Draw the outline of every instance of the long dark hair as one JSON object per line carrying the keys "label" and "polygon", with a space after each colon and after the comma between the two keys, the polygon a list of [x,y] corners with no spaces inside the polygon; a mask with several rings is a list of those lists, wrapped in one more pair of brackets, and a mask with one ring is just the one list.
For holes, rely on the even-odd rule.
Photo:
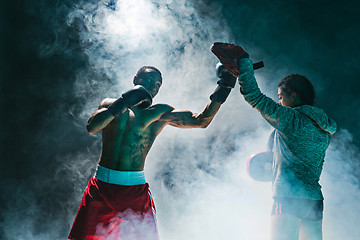
{"label": "long dark hair", "polygon": [[304,105],[314,105],[315,95],[314,87],[313,86],[311,82],[305,77],[299,74],[291,74],[281,79],[278,85],[278,88],[280,88],[287,93],[290,94],[294,91],[300,99],[303,106]]}

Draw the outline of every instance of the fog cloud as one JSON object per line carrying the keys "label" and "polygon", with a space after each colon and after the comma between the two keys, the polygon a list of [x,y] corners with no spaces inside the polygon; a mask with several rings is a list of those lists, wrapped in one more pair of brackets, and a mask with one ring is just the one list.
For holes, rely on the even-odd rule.
{"label": "fog cloud", "polygon": [[[41,19],[48,19],[48,28],[52,30],[48,41],[42,41],[37,50],[40,58],[55,62],[59,58],[61,69],[53,69],[57,74],[28,86],[34,92],[46,93],[44,98],[55,105],[43,114],[32,137],[27,157],[35,163],[30,165],[23,180],[7,179],[3,181],[4,194],[0,201],[4,206],[1,216],[1,235],[8,239],[57,239],[64,239],[69,232],[88,179],[94,172],[101,148],[101,135],[89,136],[84,127],[88,118],[96,109],[102,99],[108,97],[116,98],[123,92],[132,87],[132,78],[142,65],[153,65],[161,70],[164,82],[153,103],[167,103],[177,108],[199,112],[207,104],[210,95],[216,87],[215,67],[217,60],[209,49],[212,43],[217,41],[234,42],[241,38],[254,60],[264,60],[266,68],[255,72],[262,91],[269,96],[276,98],[276,83],[284,75],[293,71],[301,71],[313,77],[320,98],[327,88],[317,72],[295,62],[289,53],[279,52],[275,59],[271,54],[282,46],[277,45],[270,49],[251,41],[257,30],[248,26],[248,31],[243,24],[251,20],[251,13],[256,12],[249,4],[237,5],[232,11],[223,12],[231,1],[201,1],[195,3],[187,0],[175,1],[168,0],[158,1],[79,1],[72,3],[66,1],[50,6],[43,1],[28,7],[28,14],[39,15]],[[269,239],[271,200],[271,183],[254,182],[246,173],[246,161],[251,154],[265,150],[268,137],[272,130],[256,110],[252,109],[243,99],[237,85],[207,129],[181,129],[166,127],[155,142],[148,156],[145,167],[146,177],[155,200],[160,238],[176,240],[187,239]],[[331,144],[326,156],[321,182],[325,197],[324,226],[324,239],[357,239],[360,233],[356,225],[359,221],[359,184],[354,165],[359,160],[359,149],[354,143],[351,131],[340,126],[339,132],[331,139]],[[234,27],[234,19],[240,20],[243,16],[245,20]]]}

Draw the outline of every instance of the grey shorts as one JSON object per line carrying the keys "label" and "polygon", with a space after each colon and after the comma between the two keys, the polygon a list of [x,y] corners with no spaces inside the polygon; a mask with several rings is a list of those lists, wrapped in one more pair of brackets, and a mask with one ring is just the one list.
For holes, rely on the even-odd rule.
{"label": "grey shorts", "polygon": [[312,220],[314,221],[323,219],[323,200],[318,200],[299,198],[277,197],[279,198],[274,198],[274,203],[273,203],[271,215],[290,214],[305,220]]}

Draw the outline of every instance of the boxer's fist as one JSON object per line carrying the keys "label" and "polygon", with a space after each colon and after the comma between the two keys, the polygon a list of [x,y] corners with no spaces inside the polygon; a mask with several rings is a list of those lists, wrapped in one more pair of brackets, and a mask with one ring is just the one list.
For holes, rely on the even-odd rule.
{"label": "boxer's fist", "polygon": [[[245,58],[249,58],[249,54],[241,47],[233,44],[227,43],[215,42],[211,47],[211,51],[217,56],[220,61],[229,72],[233,75],[237,77],[238,77],[239,73],[239,59]],[[264,67],[264,63],[262,61],[254,64],[253,65],[253,69],[255,70]]]}
{"label": "boxer's fist", "polygon": [[129,108],[137,106],[141,109],[145,109],[151,106],[152,102],[152,96],[150,92],[144,87],[140,85],[136,85],[134,88],[126,92],[119,98],[108,107],[108,110],[113,116],[118,117],[124,114],[128,109]]}
{"label": "boxer's fist", "polygon": [[216,66],[216,76],[220,78],[218,82],[217,81],[218,86],[215,90],[213,94],[211,94],[210,98],[211,100],[215,100],[223,104],[226,100],[231,91],[231,89],[235,87],[236,81],[236,77],[229,73],[227,69],[220,63],[219,62]]}
{"label": "boxer's fist", "polygon": [[138,108],[145,109],[151,106],[152,102],[152,96],[150,92],[144,87],[141,85],[136,85],[134,88],[124,93],[122,96],[127,103],[127,107],[131,107],[138,106],[140,107]]}
{"label": "boxer's fist", "polygon": [[220,62],[218,64],[217,62],[216,69],[216,74],[218,78],[221,78],[224,72],[225,73],[227,71],[223,64]]}
{"label": "boxer's fist", "polygon": [[218,63],[216,66],[216,74],[220,79],[217,83],[221,86],[225,88],[234,88],[234,87],[236,83],[236,77],[229,73],[228,71],[222,63]]}

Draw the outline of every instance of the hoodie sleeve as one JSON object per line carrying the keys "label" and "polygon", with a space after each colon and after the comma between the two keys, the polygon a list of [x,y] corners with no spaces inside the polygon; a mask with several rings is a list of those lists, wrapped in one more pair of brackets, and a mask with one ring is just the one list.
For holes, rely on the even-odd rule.
{"label": "hoodie sleeve", "polygon": [[[248,58],[244,58],[239,60],[239,74],[238,81],[240,85],[240,91],[244,98],[251,106],[259,111],[265,119],[270,124],[275,128],[282,132],[293,131],[296,126],[297,126],[296,117],[297,112],[291,108],[282,106],[273,100],[262,93],[259,88],[254,75],[253,65],[252,61]],[[288,120],[292,119],[292,121]]]}

